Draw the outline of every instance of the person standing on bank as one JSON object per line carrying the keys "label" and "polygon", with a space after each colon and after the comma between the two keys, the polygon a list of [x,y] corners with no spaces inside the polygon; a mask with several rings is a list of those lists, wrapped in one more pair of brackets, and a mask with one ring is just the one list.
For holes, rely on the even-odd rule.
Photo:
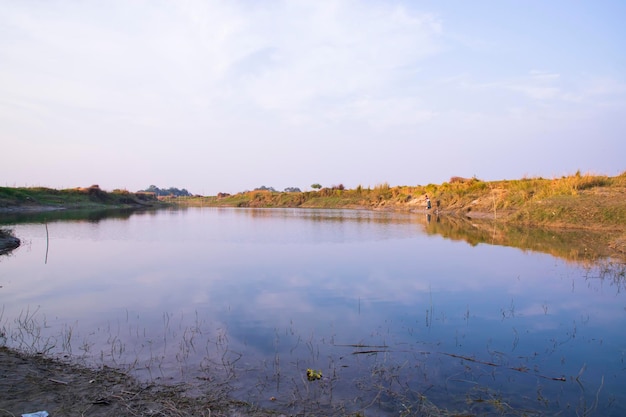
{"label": "person standing on bank", "polygon": [[426,201],[427,209],[430,210],[431,208],[431,202],[427,194],[425,197]]}

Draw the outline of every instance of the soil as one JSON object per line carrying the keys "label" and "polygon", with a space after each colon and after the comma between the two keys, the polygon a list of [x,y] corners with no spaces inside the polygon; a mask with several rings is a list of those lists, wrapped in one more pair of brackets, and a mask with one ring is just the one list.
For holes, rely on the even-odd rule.
{"label": "soil", "polygon": [[0,255],[8,253],[20,246],[21,243],[19,239],[11,235],[11,234],[0,229]]}
{"label": "soil", "polygon": [[265,414],[245,404],[229,401],[222,388],[207,386],[204,394],[193,397],[186,396],[183,386],[143,384],[129,376],[112,368],[90,369],[42,356],[21,353],[0,346],[0,416],[18,416],[39,411],[47,411],[51,417],[62,416],[86,416],[90,417],[119,416],[191,416],[195,417],[208,416],[261,416]]}

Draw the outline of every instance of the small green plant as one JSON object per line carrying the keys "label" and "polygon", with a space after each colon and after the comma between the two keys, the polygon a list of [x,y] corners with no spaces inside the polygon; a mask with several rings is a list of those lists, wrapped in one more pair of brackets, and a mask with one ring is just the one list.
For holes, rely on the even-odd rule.
{"label": "small green plant", "polygon": [[308,368],[306,372],[307,378],[309,381],[313,381],[318,380],[322,378],[322,371],[320,370],[314,370],[310,368]]}

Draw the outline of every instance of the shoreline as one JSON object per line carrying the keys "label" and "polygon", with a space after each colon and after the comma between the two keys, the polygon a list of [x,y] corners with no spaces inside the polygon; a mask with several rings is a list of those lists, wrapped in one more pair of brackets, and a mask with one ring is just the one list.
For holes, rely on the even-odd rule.
{"label": "shoreline", "polygon": [[[110,367],[92,368],[80,364],[80,358],[57,358],[39,354],[32,354],[4,346],[0,344],[0,416],[8,415],[13,416],[45,410],[52,415],[87,415],[91,417],[103,417],[125,415],[147,415],[233,417],[257,417],[282,415],[279,411],[262,410],[250,404],[234,400],[230,396],[228,386],[217,381],[198,381],[200,388],[194,386],[195,396],[189,396],[188,385],[183,384],[171,385],[161,381],[141,382],[128,373]],[[476,210],[473,217],[465,220],[479,224],[481,220],[493,220],[479,218]],[[419,215],[433,213],[425,210],[414,209],[410,212]],[[626,239],[621,238],[621,254],[626,253]],[[442,217],[452,218],[454,214],[441,211]],[[0,327],[0,342],[7,337]],[[21,212],[32,212],[37,210],[21,208]],[[389,208],[385,209],[389,211],[400,211]],[[0,249],[3,240],[0,234]],[[434,221],[431,226],[438,227]]]}
{"label": "shoreline", "polygon": [[[382,207],[350,206],[329,208],[300,206],[292,208],[329,210],[334,209],[393,212],[435,216],[437,223],[440,219],[447,219],[453,222],[469,222],[472,227],[480,229],[486,224],[492,225],[499,224],[505,229],[510,228],[551,231],[558,234],[577,233],[588,233],[592,235],[604,234],[606,238],[603,245],[595,250],[591,247],[584,250],[592,249],[592,253],[597,253],[599,258],[607,257],[626,263],[626,230],[605,225],[589,222],[583,225],[560,222],[534,224],[522,221],[511,220],[516,211],[512,210],[501,211],[495,219],[492,212],[477,210],[466,212],[455,210],[430,210],[420,207],[409,208],[386,205]],[[106,205],[97,207],[89,206],[70,206],[18,205],[10,207],[0,207],[0,220],[4,216],[34,215],[49,213],[97,212],[104,210],[139,210],[146,209],[203,207],[200,206],[172,202],[159,206],[127,206],[123,207]],[[0,255],[9,253],[20,246],[20,239],[14,236],[10,229],[4,228],[0,225]],[[225,205],[206,205],[205,207],[217,207],[240,208],[235,206]],[[241,207],[245,208],[264,208],[268,209],[285,207]],[[495,244],[510,246],[506,243],[500,242]],[[598,244],[598,239],[593,240]]]}
{"label": "shoreline", "polygon": [[109,417],[127,415],[210,416],[266,416],[276,413],[263,412],[250,405],[230,399],[224,388],[214,383],[204,382],[199,395],[191,397],[185,394],[185,386],[156,383],[144,383],[125,373],[113,368],[105,367],[95,369],[38,354],[28,354],[0,345],[0,415],[18,416],[22,414],[46,410],[51,416],[70,415],[83,415],[93,417]]}

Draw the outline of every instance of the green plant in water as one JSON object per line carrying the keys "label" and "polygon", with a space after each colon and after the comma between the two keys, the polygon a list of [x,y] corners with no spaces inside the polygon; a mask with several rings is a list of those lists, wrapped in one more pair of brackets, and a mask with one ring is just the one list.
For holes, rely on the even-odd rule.
{"label": "green plant in water", "polygon": [[314,370],[310,368],[308,368],[306,372],[307,376],[307,378],[309,381],[313,381],[318,380],[322,378],[322,374],[321,370]]}

